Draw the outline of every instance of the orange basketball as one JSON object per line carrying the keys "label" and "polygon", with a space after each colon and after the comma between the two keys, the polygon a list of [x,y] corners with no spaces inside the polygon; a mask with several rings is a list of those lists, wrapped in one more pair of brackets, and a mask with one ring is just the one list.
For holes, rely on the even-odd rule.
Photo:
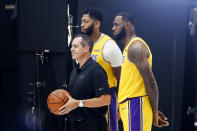
{"label": "orange basketball", "polygon": [[58,109],[62,106],[68,101],[68,96],[67,98],[66,94],[70,95],[69,92],[68,92],[65,90],[61,89],[57,89],[57,90],[52,91],[49,95],[47,99],[47,104],[50,111],[55,114],[58,115],[59,111]]}

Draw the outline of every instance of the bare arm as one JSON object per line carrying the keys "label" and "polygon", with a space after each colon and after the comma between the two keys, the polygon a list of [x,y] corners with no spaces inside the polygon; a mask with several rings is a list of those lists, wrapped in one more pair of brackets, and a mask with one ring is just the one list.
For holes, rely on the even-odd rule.
{"label": "bare arm", "polygon": [[100,95],[102,96],[90,99],[83,100],[84,106],[85,107],[87,107],[92,108],[105,106],[110,104],[111,98],[111,96],[109,95]]}
{"label": "bare arm", "polygon": [[133,62],[136,66],[143,79],[145,86],[146,91],[148,95],[153,112],[153,124],[157,127],[159,127],[168,126],[169,124],[166,117],[165,116],[162,112],[158,111],[158,102],[159,96],[158,87],[150,66],[148,62],[148,59],[150,55],[145,45],[139,41],[137,41],[132,44],[132,46],[131,44],[128,50],[128,57],[129,61]]}
{"label": "bare arm", "polygon": [[135,64],[144,81],[146,91],[148,95],[153,112],[158,111],[158,96],[159,96],[157,84],[153,74],[150,66],[148,62],[149,53],[147,48],[146,48],[144,44],[139,41],[135,41],[132,45],[131,44],[128,50],[128,59]]}
{"label": "bare arm", "polygon": [[[99,107],[106,106],[104,105],[109,105],[111,100],[111,96],[109,95],[101,95],[101,96],[89,99],[83,100],[82,99],[84,106],[85,107],[94,108]],[[67,114],[71,111],[79,107],[79,100],[77,100],[73,98],[72,97],[67,95],[69,99],[67,103],[58,109],[60,110],[59,115],[62,115]]]}
{"label": "bare arm", "polygon": [[117,66],[119,67],[112,67],[112,69],[113,73],[117,80],[120,80],[120,78],[121,66]]}

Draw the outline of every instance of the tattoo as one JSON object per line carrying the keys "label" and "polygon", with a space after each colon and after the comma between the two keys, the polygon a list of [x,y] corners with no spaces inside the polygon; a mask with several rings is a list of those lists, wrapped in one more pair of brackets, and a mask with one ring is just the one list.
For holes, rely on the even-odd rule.
{"label": "tattoo", "polygon": [[144,81],[146,91],[148,95],[153,112],[158,110],[158,98],[159,96],[157,84],[148,61],[149,54],[148,50],[145,45],[141,42],[139,41],[135,41],[135,42],[131,44],[128,50],[128,58],[131,62],[135,64]]}

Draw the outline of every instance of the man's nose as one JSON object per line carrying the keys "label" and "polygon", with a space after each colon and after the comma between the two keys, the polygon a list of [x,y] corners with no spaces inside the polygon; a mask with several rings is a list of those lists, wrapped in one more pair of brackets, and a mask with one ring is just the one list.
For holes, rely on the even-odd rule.
{"label": "man's nose", "polygon": [[72,52],[73,48],[72,46],[70,50],[71,50]]}
{"label": "man's nose", "polygon": [[115,27],[113,25],[112,30],[113,31],[115,31]]}
{"label": "man's nose", "polygon": [[81,27],[84,27],[83,21],[81,24]]}

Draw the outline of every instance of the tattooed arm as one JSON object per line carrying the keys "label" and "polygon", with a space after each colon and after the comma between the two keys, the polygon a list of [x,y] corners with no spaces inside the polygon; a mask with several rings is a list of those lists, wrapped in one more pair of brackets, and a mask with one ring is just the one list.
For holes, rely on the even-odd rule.
{"label": "tattooed arm", "polygon": [[144,44],[142,42],[138,41],[134,41],[130,46],[128,49],[128,57],[129,61],[133,62],[136,66],[143,79],[146,91],[148,95],[153,112],[153,124],[158,127],[167,126],[168,124],[168,122],[166,123],[167,118],[163,115],[162,117],[161,115],[162,113],[158,111],[158,102],[159,96],[158,87],[152,71],[152,70],[148,61],[148,59],[150,55],[148,50]]}

